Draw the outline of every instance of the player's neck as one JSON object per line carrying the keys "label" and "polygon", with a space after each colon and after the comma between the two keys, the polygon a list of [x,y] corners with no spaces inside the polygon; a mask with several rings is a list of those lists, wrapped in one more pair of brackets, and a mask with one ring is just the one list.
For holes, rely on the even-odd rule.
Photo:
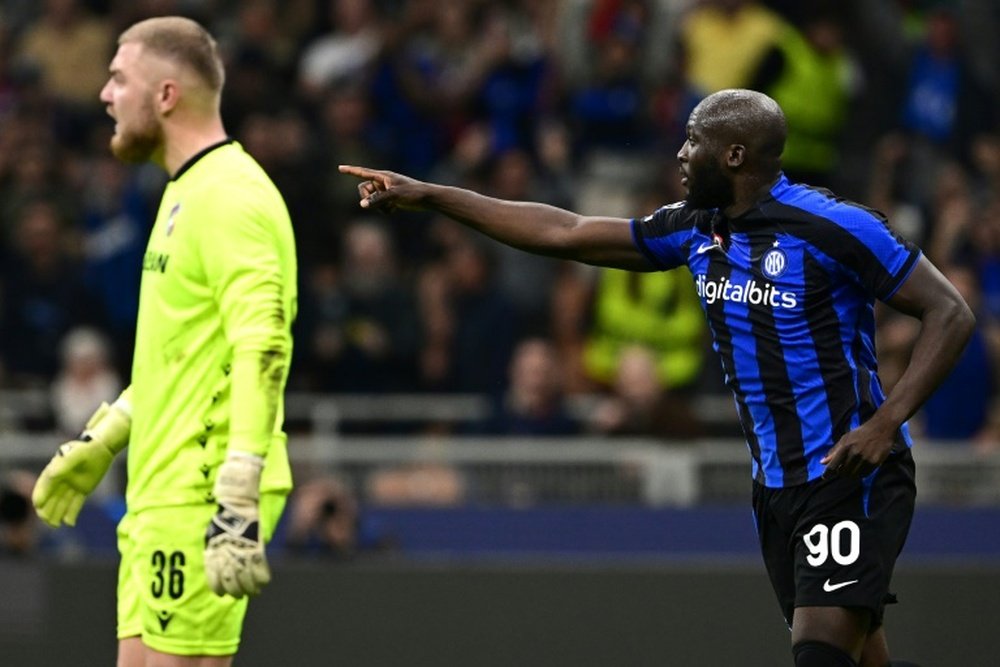
{"label": "player's neck", "polygon": [[207,147],[225,140],[227,136],[220,117],[216,116],[210,118],[175,123],[168,127],[164,127],[164,146],[160,164],[168,174],[172,178],[182,166],[186,164],[189,160]]}
{"label": "player's neck", "polygon": [[724,208],[722,212],[727,218],[732,219],[738,217],[756,206],[758,202],[767,197],[778,177],[769,175],[765,177],[752,176],[734,183],[734,198],[732,204]]}

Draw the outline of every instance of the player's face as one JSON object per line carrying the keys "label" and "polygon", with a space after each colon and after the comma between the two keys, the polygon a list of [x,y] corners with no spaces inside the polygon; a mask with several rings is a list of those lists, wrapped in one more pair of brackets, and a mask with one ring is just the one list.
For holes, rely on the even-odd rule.
{"label": "player's face", "polygon": [[696,115],[693,114],[687,126],[687,138],[676,156],[680,164],[681,182],[687,193],[686,201],[692,206],[698,208],[724,208],[732,202],[734,197],[732,184],[720,163],[719,152],[714,143],[704,136],[703,129],[697,121]]}
{"label": "player's face", "polygon": [[155,89],[148,71],[142,67],[141,46],[135,43],[125,43],[120,46],[109,68],[111,75],[101,92],[100,99],[106,104],[107,113],[116,121],[114,134],[110,143],[112,153],[120,160],[132,163],[145,162],[163,146],[163,131],[154,106]]}

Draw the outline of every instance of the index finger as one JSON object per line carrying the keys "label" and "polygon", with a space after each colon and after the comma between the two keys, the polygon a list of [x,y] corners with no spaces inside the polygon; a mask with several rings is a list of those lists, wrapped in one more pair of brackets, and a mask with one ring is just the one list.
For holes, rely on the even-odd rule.
{"label": "index finger", "polygon": [[349,174],[364,179],[370,179],[380,176],[382,172],[364,167],[351,165],[339,165],[338,169],[342,173]]}
{"label": "index finger", "polygon": [[843,465],[844,452],[842,447],[834,446],[821,461],[825,466],[823,477],[827,478],[839,473]]}

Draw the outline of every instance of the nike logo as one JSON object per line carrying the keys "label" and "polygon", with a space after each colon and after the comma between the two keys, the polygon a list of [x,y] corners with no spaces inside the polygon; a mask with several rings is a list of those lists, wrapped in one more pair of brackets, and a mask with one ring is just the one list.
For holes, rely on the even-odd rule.
{"label": "nike logo", "polygon": [[842,582],[835,584],[831,584],[830,579],[827,579],[823,585],[823,590],[826,592],[832,592],[858,582],[860,580],[853,580]]}
{"label": "nike logo", "polygon": [[700,247],[696,249],[696,254],[703,254],[708,251],[720,247],[716,244],[710,243],[703,243]]}

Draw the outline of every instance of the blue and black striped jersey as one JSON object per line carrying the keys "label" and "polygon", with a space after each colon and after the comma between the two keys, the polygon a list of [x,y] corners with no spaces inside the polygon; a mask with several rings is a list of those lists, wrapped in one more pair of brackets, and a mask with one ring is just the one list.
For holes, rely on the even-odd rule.
{"label": "blue and black striped jersey", "polygon": [[[687,264],[695,280],[727,382],[733,393],[752,459],[753,478],[769,487],[793,486],[815,479],[824,472],[820,460],[842,435],[869,419],[885,397],[878,378],[875,344],[874,301],[889,299],[909,275],[921,255],[918,247],[896,235],[879,212],[833,196],[829,191],[791,183],[782,175],[758,205],[735,219],[726,219],[719,211],[690,208],[683,202],[663,207],[648,217],[632,220],[634,242],[655,266],[664,270]],[[911,446],[906,424],[898,431],[895,449]]]}

